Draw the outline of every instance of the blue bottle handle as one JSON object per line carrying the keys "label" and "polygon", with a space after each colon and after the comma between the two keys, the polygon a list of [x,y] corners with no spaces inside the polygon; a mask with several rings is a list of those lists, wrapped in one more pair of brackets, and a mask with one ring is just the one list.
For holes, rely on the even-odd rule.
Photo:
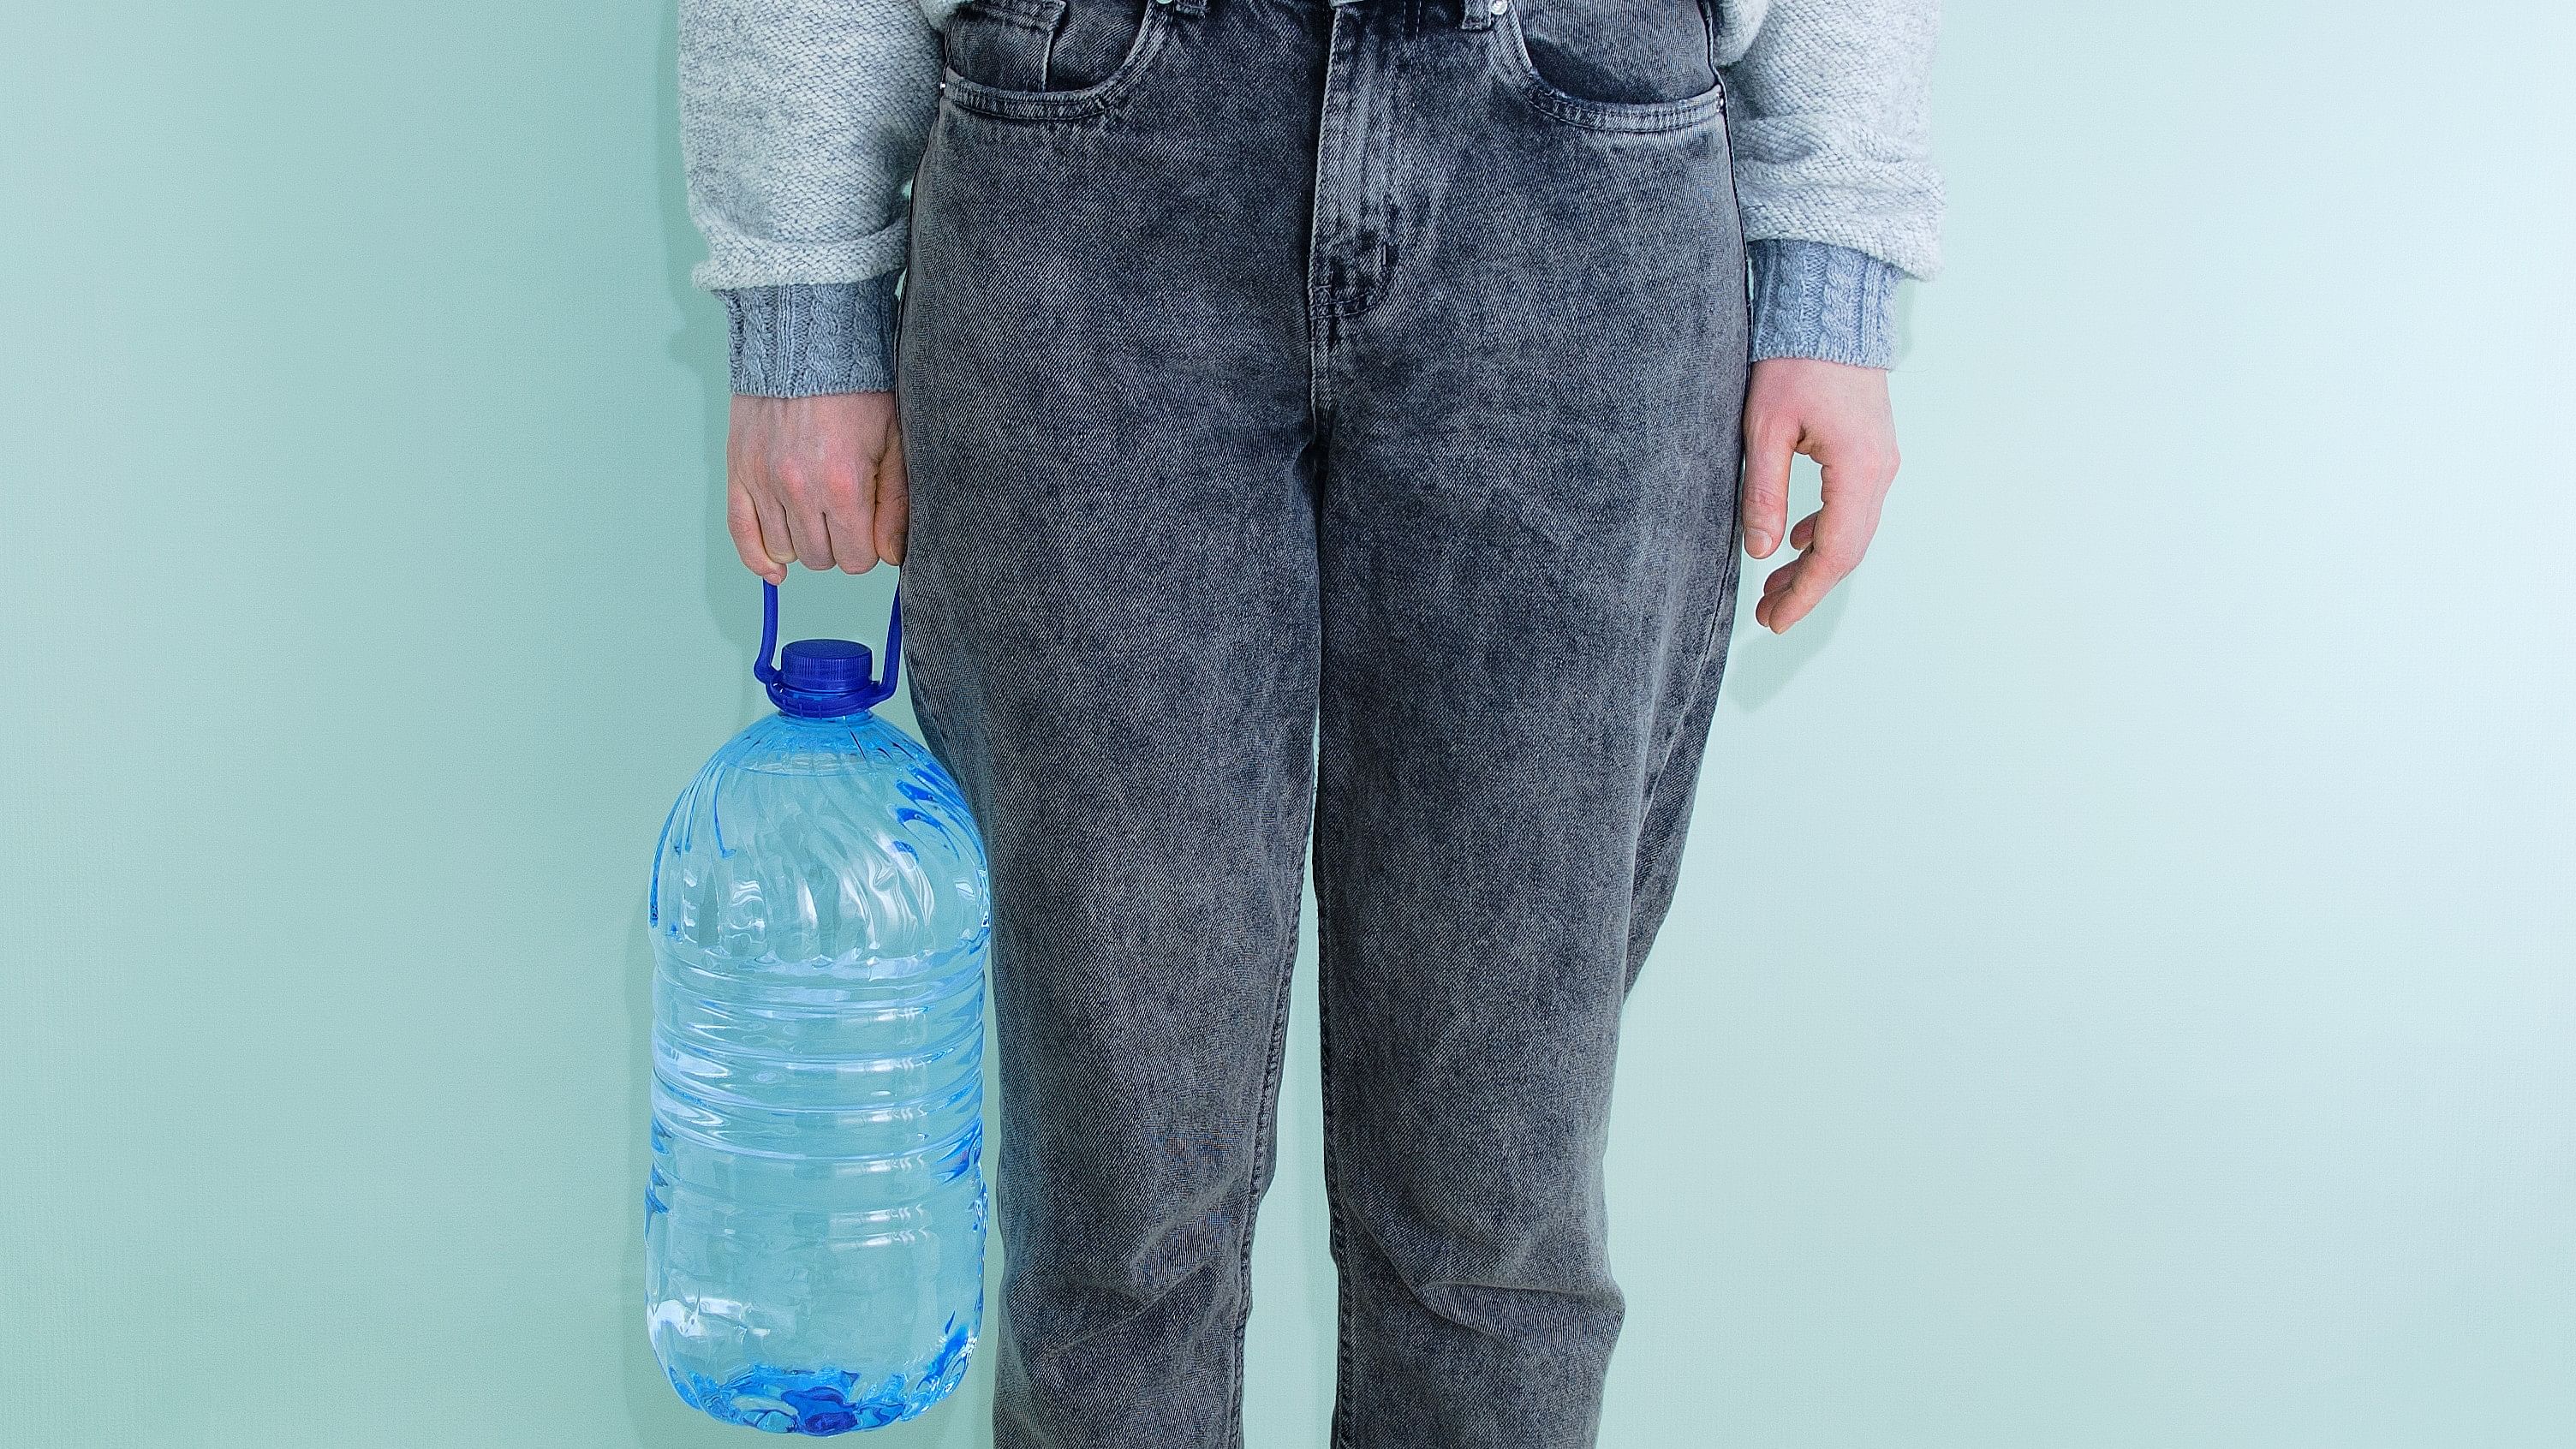
{"label": "blue bottle handle", "polygon": [[[867,691],[855,703],[870,707],[892,696],[896,688],[900,664],[901,630],[900,579],[890,605],[889,622],[882,662]],[[775,663],[777,648],[779,598],[778,585],[763,579],[763,630],[759,653],[752,670],[755,680],[775,693],[780,675]]]}

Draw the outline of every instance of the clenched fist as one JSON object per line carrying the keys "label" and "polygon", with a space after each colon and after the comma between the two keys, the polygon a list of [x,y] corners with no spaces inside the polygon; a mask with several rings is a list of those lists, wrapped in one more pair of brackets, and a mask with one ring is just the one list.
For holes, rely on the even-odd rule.
{"label": "clenched fist", "polygon": [[893,392],[863,392],[786,399],[739,395],[732,399],[727,449],[729,530],[745,566],[773,583],[784,582],[788,564],[800,561],[811,569],[862,573],[880,561],[901,564],[908,525],[908,488]]}

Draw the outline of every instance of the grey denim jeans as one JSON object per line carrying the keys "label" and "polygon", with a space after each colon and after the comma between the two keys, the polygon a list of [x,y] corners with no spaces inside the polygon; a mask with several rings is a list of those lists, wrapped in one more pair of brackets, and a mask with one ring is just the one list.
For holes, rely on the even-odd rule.
{"label": "grey denim jeans", "polygon": [[1729,634],[1738,568],[1739,427],[1749,362],[1743,252],[1706,0],[1042,0],[970,0],[946,31],[947,79],[915,183],[896,377],[914,511],[905,570],[906,658],[918,720],[982,822],[992,867],[1004,1301],[995,1323],[998,1445],[1190,1449],[1238,1444],[1253,1215],[1273,1170],[1273,1122],[1309,832],[1319,905],[1330,1238],[1341,1277],[1336,1447],[1589,1445],[1623,1305],[1606,1263],[1603,1161],[1621,1007],[1669,905]]}

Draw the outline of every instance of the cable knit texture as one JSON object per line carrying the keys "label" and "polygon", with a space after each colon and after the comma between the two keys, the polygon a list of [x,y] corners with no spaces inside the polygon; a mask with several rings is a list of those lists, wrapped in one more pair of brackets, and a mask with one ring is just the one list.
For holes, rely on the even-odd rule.
{"label": "cable knit texture", "polygon": [[883,274],[861,282],[789,285],[721,290],[730,318],[733,392],[783,398],[858,391],[890,391],[893,386],[894,274]]}
{"label": "cable knit texture", "polygon": [[1778,239],[1753,243],[1749,248],[1753,329],[1752,358],[1805,357],[1876,368],[1891,368],[1895,355],[1894,294],[1902,273],[1885,262],[1848,248],[1813,242]]}
{"label": "cable knit texture", "polygon": [[[723,294],[732,315],[734,389],[780,396],[891,387],[891,279],[905,264],[905,183],[916,166],[938,96],[942,29],[958,0],[680,0],[681,134],[691,214],[710,249],[694,280]],[[1893,361],[1892,297],[1900,275],[1929,280],[1939,269],[1940,178],[1928,151],[1928,82],[1939,0],[1718,0],[1717,56],[1725,76],[1734,179],[1751,258],[1755,356],[1809,356],[1884,368]]]}

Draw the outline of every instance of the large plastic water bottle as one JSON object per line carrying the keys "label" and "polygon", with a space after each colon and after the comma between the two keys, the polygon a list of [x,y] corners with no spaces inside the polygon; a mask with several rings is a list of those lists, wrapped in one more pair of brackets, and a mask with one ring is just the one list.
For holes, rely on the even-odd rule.
{"label": "large plastic water bottle", "polygon": [[682,1398],[719,1419],[774,1432],[826,1435],[908,1419],[944,1397],[962,1378],[981,1323],[986,1198],[980,1171],[983,975],[990,933],[986,859],[956,784],[926,750],[870,711],[893,692],[900,651],[899,599],[877,680],[865,645],[826,639],[792,642],[773,668],[778,595],[769,587],[758,677],[779,710],[733,737],[677,799],[657,850],[648,910],[655,957],[651,1165],[646,1207],[648,1331],[656,1354]]}

